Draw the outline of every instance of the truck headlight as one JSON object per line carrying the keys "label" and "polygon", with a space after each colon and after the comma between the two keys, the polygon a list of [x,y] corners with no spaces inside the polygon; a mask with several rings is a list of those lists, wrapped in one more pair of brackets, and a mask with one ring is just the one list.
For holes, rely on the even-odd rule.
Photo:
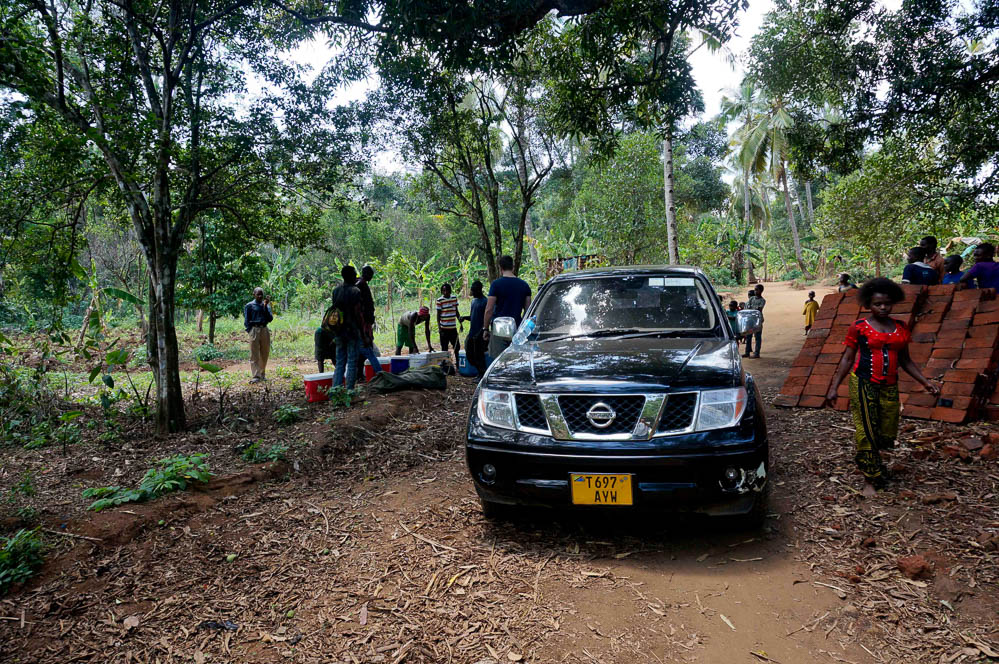
{"label": "truck headlight", "polygon": [[496,427],[510,429],[516,429],[514,418],[512,399],[512,393],[484,389],[480,391],[478,402],[478,413],[480,418],[485,424]]}
{"label": "truck headlight", "polygon": [[732,427],[737,425],[745,411],[747,399],[747,393],[744,387],[716,390],[708,390],[701,392],[698,412],[696,429],[700,431]]}

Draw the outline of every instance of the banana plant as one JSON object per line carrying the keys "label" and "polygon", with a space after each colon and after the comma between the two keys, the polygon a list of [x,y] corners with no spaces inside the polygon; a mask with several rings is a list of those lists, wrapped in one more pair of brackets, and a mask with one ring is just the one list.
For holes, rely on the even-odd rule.
{"label": "banana plant", "polygon": [[462,282],[462,296],[467,299],[470,294],[470,284],[472,280],[472,275],[481,273],[487,267],[476,259],[475,250],[473,249],[468,252],[467,256],[463,256],[459,253],[457,256],[457,268],[460,273]]}

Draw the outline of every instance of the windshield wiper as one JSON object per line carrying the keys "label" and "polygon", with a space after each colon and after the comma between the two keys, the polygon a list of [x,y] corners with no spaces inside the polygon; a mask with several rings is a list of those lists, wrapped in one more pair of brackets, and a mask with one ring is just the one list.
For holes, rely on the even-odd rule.
{"label": "windshield wiper", "polygon": [[621,338],[635,338],[648,337],[671,338],[685,338],[689,337],[702,338],[715,336],[713,330],[652,330],[627,335]]}
{"label": "windshield wiper", "polygon": [[539,339],[537,343],[543,343],[580,338],[593,338],[612,337],[632,334],[640,332],[637,328],[608,328],[591,331],[584,333],[564,335],[545,339]]}

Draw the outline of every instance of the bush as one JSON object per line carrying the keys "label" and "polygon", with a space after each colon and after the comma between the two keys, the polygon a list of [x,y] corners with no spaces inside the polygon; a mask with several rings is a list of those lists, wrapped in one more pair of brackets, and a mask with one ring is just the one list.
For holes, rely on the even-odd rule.
{"label": "bush", "polygon": [[288,450],[288,446],[276,444],[271,446],[265,450],[261,446],[259,440],[246,448],[242,453],[242,458],[249,463],[261,463],[277,461],[285,459],[285,454]]}
{"label": "bush", "polygon": [[98,511],[130,502],[144,502],[174,491],[185,490],[189,483],[206,483],[211,477],[206,460],[207,454],[202,453],[189,456],[179,455],[158,460],[157,467],[148,470],[140,483],[139,489],[125,489],[121,487],[97,487],[84,490],[82,496],[89,499],[94,498],[98,499],[87,509]]}
{"label": "bush", "polygon": [[333,408],[341,408],[339,407],[349,408],[353,399],[358,396],[359,390],[355,389],[351,390],[342,386],[338,386],[328,391],[328,395],[330,403]]}
{"label": "bush", "polygon": [[714,266],[703,267],[704,272],[714,286],[735,286],[739,284],[734,278],[730,270],[724,267]]}
{"label": "bush", "polygon": [[34,574],[43,561],[42,550],[43,544],[37,529],[27,530],[21,529],[9,537],[0,538],[0,595],[6,594],[12,585],[23,582]]}
{"label": "bush", "polygon": [[276,422],[280,424],[291,424],[300,421],[303,408],[289,404],[285,404],[277,408],[274,412],[273,416]]}
{"label": "bush", "polygon": [[223,356],[223,352],[217,348],[212,344],[206,343],[194,349],[193,354],[196,359],[201,362],[208,362]]}

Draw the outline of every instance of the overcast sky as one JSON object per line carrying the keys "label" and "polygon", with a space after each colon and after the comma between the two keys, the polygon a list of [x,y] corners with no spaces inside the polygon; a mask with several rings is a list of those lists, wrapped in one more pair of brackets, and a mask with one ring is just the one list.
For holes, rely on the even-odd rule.
{"label": "overcast sky", "polygon": [[774,3],[770,0],[751,0],[749,9],[741,14],[736,35],[726,46],[736,57],[735,67],[730,66],[721,53],[711,53],[707,48],[700,48],[690,57],[695,79],[704,99],[706,118],[715,116],[720,109],[720,101],[726,90],[737,88],[745,74],[744,61],[752,37],[758,30],[766,13],[772,9]]}
{"label": "overcast sky", "polygon": [[[704,117],[709,118],[717,114],[720,109],[720,102],[726,91],[737,88],[745,74],[744,61],[752,37],[758,30],[766,13],[773,8],[773,0],[751,0],[749,9],[741,13],[737,32],[726,46],[735,57],[734,67],[721,53],[712,53],[706,48],[698,48],[691,57],[694,78],[703,95],[705,108]],[[315,75],[330,58],[333,53],[326,43],[318,40],[303,45],[291,53],[291,58],[297,62],[311,66]],[[343,103],[362,98],[376,82],[372,80],[353,85],[337,94],[336,101]],[[398,155],[384,154],[378,157],[377,169],[382,171],[399,169]]]}

